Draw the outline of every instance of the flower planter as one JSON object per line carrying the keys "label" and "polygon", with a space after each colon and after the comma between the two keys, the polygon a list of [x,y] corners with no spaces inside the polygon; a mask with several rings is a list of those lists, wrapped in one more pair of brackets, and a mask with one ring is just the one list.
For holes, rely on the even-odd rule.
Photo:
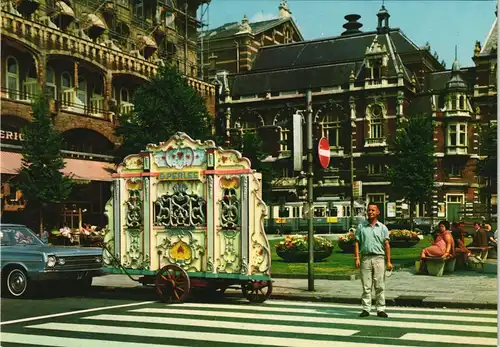
{"label": "flower planter", "polygon": [[[287,262],[301,263],[308,262],[309,258],[309,255],[307,251],[295,251],[291,250],[281,251],[277,249],[276,252],[281,258]],[[324,250],[318,251],[314,251],[314,261],[317,262],[321,261],[325,259],[331,255],[333,250],[333,247]]]}
{"label": "flower planter", "polygon": [[348,253],[353,253],[354,251],[354,242],[338,242],[339,248],[341,248],[343,252]]}
{"label": "flower planter", "polygon": [[418,239],[392,239],[391,241],[390,239],[390,244],[391,248],[409,248],[414,246],[419,243],[420,240]]}

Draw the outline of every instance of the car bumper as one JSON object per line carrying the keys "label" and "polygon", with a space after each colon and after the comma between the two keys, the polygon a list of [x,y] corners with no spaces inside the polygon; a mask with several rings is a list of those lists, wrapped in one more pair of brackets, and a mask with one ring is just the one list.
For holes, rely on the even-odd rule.
{"label": "car bumper", "polygon": [[96,277],[104,275],[104,269],[83,269],[81,270],[72,270],[68,271],[56,270],[45,270],[38,272],[29,273],[30,279],[37,281],[64,280],[73,280],[80,279],[86,277]]}

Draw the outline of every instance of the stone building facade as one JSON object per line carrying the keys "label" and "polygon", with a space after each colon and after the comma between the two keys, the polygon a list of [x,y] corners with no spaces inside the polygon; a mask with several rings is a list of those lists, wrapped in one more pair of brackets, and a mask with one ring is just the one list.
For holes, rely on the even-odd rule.
{"label": "stone building facade", "polygon": [[241,22],[235,22],[227,23],[217,28],[201,32],[198,38],[200,68],[203,72],[203,79],[210,80],[214,77],[217,70],[224,70],[234,74],[251,70],[252,64],[260,47],[304,41],[302,35],[293,20],[291,15],[292,13],[286,0],[281,0],[279,7],[279,16],[275,19],[268,20],[250,23],[245,14]]}
{"label": "stone building facade", "polygon": [[[102,216],[103,207],[109,194],[109,168],[112,151],[119,140],[114,133],[116,114],[131,112],[134,107],[134,95],[137,88],[155,74],[160,63],[166,61],[176,65],[192,87],[205,99],[210,113],[215,114],[215,86],[198,79],[196,36],[200,23],[196,18],[198,8],[205,5],[205,0],[161,0],[153,2],[130,0],[28,0],[12,1],[2,2],[1,35],[1,75],[2,181],[6,182],[15,175],[20,165],[21,129],[30,119],[31,104],[41,86],[45,85],[51,95],[50,108],[55,128],[62,133],[66,143],[64,154],[75,177],[88,181],[84,192],[67,203],[76,206],[81,205],[96,216],[96,223],[103,224],[97,216]],[[7,213],[16,211],[15,205],[24,207],[18,200],[20,192],[15,192],[6,186],[2,195],[2,206],[7,206]],[[8,220],[8,213],[3,215],[3,220]]]}
{"label": "stone building facade", "polygon": [[[330,144],[330,166],[324,170],[316,169],[314,175],[314,197],[335,197],[348,200],[354,195],[356,200],[363,202],[371,201],[378,203],[382,210],[382,219],[386,219],[388,202],[395,203],[400,217],[407,212],[407,203],[398,199],[384,175],[392,160],[389,145],[403,119],[416,112],[425,112],[434,119],[435,131],[436,182],[431,204],[416,206],[417,216],[458,220],[464,207],[480,203],[480,182],[475,173],[475,163],[480,160],[478,131],[481,126],[496,119],[496,86],[492,86],[492,69],[496,69],[496,52],[493,56],[484,47],[491,47],[491,34],[482,50],[475,53],[476,67],[461,68],[457,60],[449,71],[430,52],[430,46],[418,47],[400,29],[389,27],[390,14],[383,5],[377,15],[377,26],[375,31],[361,32],[360,15],[347,15],[342,34],[335,37],[260,48],[250,72],[228,75],[224,71],[217,74],[223,93],[217,115],[218,124],[229,140],[235,134],[246,132],[258,132],[263,138],[272,162],[282,177],[273,182],[276,204],[300,199],[301,180],[293,169],[291,154],[292,148],[291,118],[294,113],[306,114],[306,90],[312,90],[313,126],[313,138],[327,137]],[[354,168],[351,181],[351,154]]]}

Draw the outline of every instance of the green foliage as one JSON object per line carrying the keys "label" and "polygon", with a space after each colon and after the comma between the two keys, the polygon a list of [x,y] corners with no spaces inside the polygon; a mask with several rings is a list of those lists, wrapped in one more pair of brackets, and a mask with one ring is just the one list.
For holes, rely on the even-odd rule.
{"label": "green foliage", "polygon": [[264,201],[269,201],[271,196],[271,181],[277,177],[277,172],[272,168],[272,163],[263,161],[268,155],[263,147],[263,141],[261,137],[254,133],[246,132],[239,138],[232,138],[230,148],[235,149],[241,152],[243,156],[249,159],[253,169],[262,174],[262,196]]}
{"label": "green foliage", "polygon": [[433,143],[433,126],[431,118],[426,115],[415,115],[409,117],[408,121],[399,129],[391,145],[391,149],[394,153],[394,161],[388,170],[387,175],[388,179],[392,182],[393,191],[409,201],[411,207],[416,203],[424,203],[429,201],[431,196],[434,180],[433,174],[435,165],[433,155],[434,150]]}
{"label": "green foliage", "polygon": [[480,143],[479,148],[481,156],[485,156],[486,158],[480,161],[477,165],[477,172],[479,176],[487,177],[496,178],[498,174],[497,167],[497,142],[498,144],[497,135],[497,124],[491,124],[493,125],[482,127],[480,135]]}
{"label": "green foliage", "polygon": [[61,170],[65,167],[65,163],[60,153],[62,145],[62,136],[54,129],[49,111],[48,99],[42,93],[33,104],[32,108],[33,112],[33,119],[22,131],[24,137],[22,153],[23,154],[22,165],[18,178],[16,188],[22,190],[24,195],[29,202],[42,207],[51,204],[59,203],[67,198],[71,192],[73,186],[73,182],[71,178],[64,176]]}
{"label": "green foliage", "polygon": [[162,66],[155,77],[149,82],[144,84],[137,90],[134,100],[134,112],[118,116],[119,124],[115,129],[116,134],[122,138],[122,144],[117,151],[117,159],[121,161],[126,155],[137,153],[145,148],[150,143],[156,144],[166,141],[177,132],[185,132],[192,138],[198,140],[205,140],[210,138],[212,133],[212,117],[208,112],[203,98],[197,94],[195,90],[189,86],[186,79],[180,75],[175,67],[169,66]]}

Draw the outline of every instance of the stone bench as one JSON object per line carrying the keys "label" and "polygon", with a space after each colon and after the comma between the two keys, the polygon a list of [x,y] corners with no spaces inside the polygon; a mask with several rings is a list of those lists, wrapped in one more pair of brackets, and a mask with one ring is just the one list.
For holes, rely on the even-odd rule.
{"label": "stone bench", "polygon": [[485,246],[483,247],[469,247],[467,248],[471,251],[472,255],[469,259],[469,265],[474,269],[481,272],[484,272],[484,265],[487,259],[489,250],[493,248],[492,246]]}
{"label": "stone bench", "polygon": [[446,258],[438,257],[429,257],[423,258],[427,271],[429,275],[439,277],[443,275],[443,273],[450,273],[455,271],[456,258],[451,256]]}

